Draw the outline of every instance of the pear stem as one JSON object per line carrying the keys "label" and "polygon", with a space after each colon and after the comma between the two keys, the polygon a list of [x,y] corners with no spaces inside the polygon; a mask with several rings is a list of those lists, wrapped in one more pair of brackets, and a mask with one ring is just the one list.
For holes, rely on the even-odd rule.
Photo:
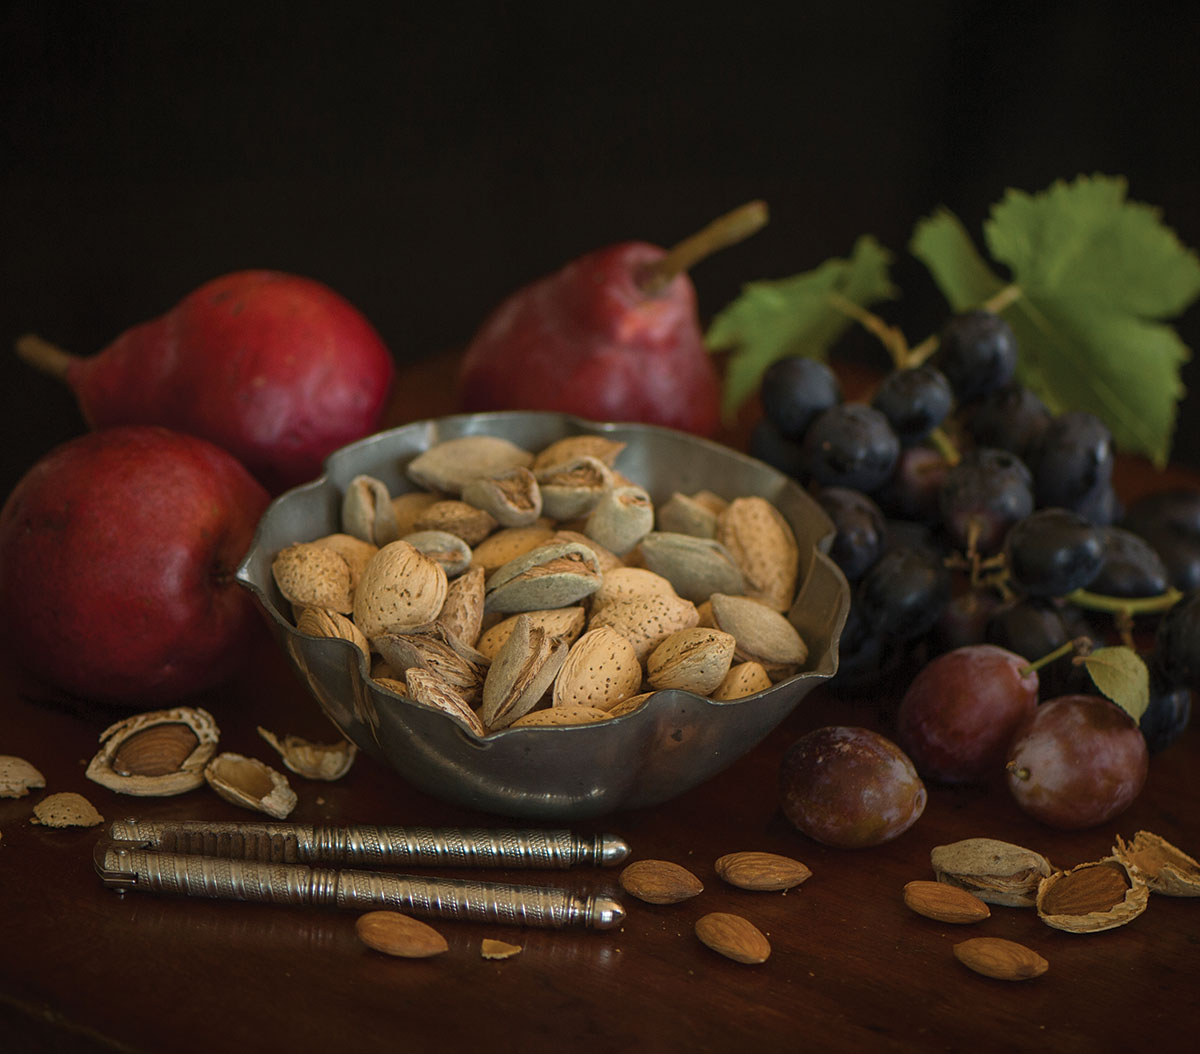
{"label": "pear stem", "polygon": [[715,252],[745,240],[764,226],[769,218],[766,203],[755,199],[718,218],[699,231],[670,248],[664,257],[647,268],[637,283],[644,293],[651,296],[657,294],[676,277]]}
{"label": "pear stem", "polygon": [[77,360],[76,356],[36,335],[27,334],[18,338],[15,344],[17,354],[24,361],[61,381],[65,381],[69,368]]}

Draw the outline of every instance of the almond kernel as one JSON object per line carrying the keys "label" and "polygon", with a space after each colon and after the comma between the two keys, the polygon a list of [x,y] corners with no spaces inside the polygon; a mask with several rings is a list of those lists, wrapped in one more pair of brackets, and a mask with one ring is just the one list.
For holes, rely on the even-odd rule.
{"label": "almond kernel", "polygon": [[904,903],[917,914],[946,923],[965,924],[980,921],[990,916],[990,909],[986,903],[966,890],[935,881],[913,881],[906,884],[903,893]]}
{"label": "almond kernel", "polygon": [[1001,938],[989,937],[978,937],[954,945],[953,951],[956,958],[968,968],[981,975],[1001,980],[1025,980],[1045,974],[1049,963],[1040,955],[1022,944]]}
{"label": "almond kernel", "polygon": [[693,873],[680,865],[665,860],[647,859],[633,862],[625,868],[619,877],[619,883],[624,891],[645,902],[657,904],[674,904],[691,898],[703,891],[703,885]]}
{"label": "almond kernel", "polygon": [[712,950],[739,963],[752,964],[762,963],[769,957],[771,950],[769,942],[763,933],[746,918],[732,913],[715,912],[704,915],[695,922],[695,933],[699,940]]}
{"label": "almond kernel", "polygon": [[444,937],[430,926],[419,920],[394,911],[380,910],[363,914],[356,921],[355,928],[359,939],[369,947],[384,954],[408,958],[425,958],[441,954],[448,950],[448,945]]}
{"label": "almond kernel", "polygon": [[739,888],[758,891],[775,891],[788,889],[799,885],[811,877],[812,871],[801,862],[781,855],[766,852],[746,851],[727,854],[719,858],[715,864],[716,873],[726,882]]}

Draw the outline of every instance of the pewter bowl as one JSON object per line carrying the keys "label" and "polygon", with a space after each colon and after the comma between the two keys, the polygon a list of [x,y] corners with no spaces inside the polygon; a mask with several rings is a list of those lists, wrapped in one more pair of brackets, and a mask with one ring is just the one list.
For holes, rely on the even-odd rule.
{"label": "pewter bowl", "polygon": [[[443,800],[501,815],[548,820],[570,820],[662,803],[709,779],[757,745],[812,689],[836,673],[839,640],[850,602],[848,583],[827,554],[834,530],[828,517],[797,483],[763,463],[715,443],[656,426],[594,423],[566,415],[533,411],[449,416],[385,431],[344,447],[328,458],[323,476],[277,497],[264,514],[252,546],[237,572],[237,579],[262,605],[274,634],[325,714],[362,750],[388,762],[413,785]],[[657,506],[677,490],[688,494],[706,488],[728,498],[751,494],[771,499],[791,524],[800,546],[801,588],[788,616],[810,647],[806,670],[743,700],[719,703],[683,691],[660,691],[630,714],[592,725],[504,729],[479,739],[445,713],[399,697],[373,684],[365,656],[349,641],[300,634],[290,620],[271,573],[272,558],[285,546],[338,531],[343,490],[360,473],[382,479],[394,495],[415,488],[404,473],[408,461],[437,442],[465,435],[495,435],[536,451],[567,435],[601,434],[627,443],[615,467],[647,490]]]}

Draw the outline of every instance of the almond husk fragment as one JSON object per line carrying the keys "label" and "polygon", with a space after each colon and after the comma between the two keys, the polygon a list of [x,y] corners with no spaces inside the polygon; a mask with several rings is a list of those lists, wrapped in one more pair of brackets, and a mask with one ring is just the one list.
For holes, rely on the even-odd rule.
{"label": "almond husk fragment", "polygon": [[662,532],[689,535],[702,538],[715,538],[717,526],[717,515],[711,508],[692,497],[675,491],[667,501],[657,508],[656,529]]}
{"label": "almond husk fragment", "polygon": [[984,920],[990,916],[990,910],[987,904],[975,895],[963,889],[936,881],[916,880],[906,884],[903,891],[904,904],[917,914],[946,923],[957,924],[968,924]]}
{"label": "almond husk fragment", "polygon": [[335,781],[346,775],[354,762],[358,749],[356,745],[346,740],[330,744],[321,744],[290,734],[281,737],[259,725],[257,729],[260,736],[278,752],[286,768],[304,778],[322,781]]}
{"label": "almond husk fragment", "polygon": [[734,961],[745,964],[757,964],[767,961],[771,952],[770,943],[764,934],[748,920],[739,915],[722,912],[713,912],[703,916],[696,921],[694,929],[699,940],[712,950]]}
{"label": "almond husk fragment", "polygon": [[437,930],[422,921],[395,911],[380,910],[365,913],[356,920],[355,928],[358,938],[366,945],[374,950],[391,956],[407,958],[426,958],[442,954],[448,950],[448,942]]}
{"label": "almond husk fragment", "polygon": [[495,960],[509,959],[523,951],[522,946],[490,938],[484,938],[481,942],[481,955],[484,959]]}
{"label": "almond husk fragment", "polygon": [[405,696],[449,716],[457,721],[478,737],[483,737],[487,731],[479,717],[459,692],[434,672],[418,667],[413,667],[404,672]]}
{"label": "almond husk fragment", "polygon": [[45,788],[45,778],[33,765],[24,759],[9,755],[0,755],[0,798],[19,798],[25,796],[32,790]]}
{"label": "almond husk fragment", "polygon": [[1114,856],[1123,863],[1132,877],[1143,882],[1152,892],[1174,897],[1187,897],[1200,896],[1200,864],[1195,860],[1159,836],[1147,831],[1138,831],[1130,843],[1118,836],[1113,851]]}
{"label": "almond husk fragment", "polygon": [[931,851],[931,864],[937,881],[964,889],[990,904],[1001,906],[1030,907],[1035,906],[1039,882],[1054,872],[1050,862],[1041,854],[1012,843],[988,838],[972,838],[936,847]]}
{"label": "almond husk fragment", "polygon": [[703,885],[696,875],[683,866],[670,861],[657,859],[644,859],[629,864],[620,873],[618,881],[624,891],[642,901],[655,904],[675,904],[699,895],[703,890]]}
{"label": "almond husk fragment", "polygon": [[104,818],[86,798],[76,792],[59,792],[45,797],[34,806],[31,822],[49,827],[94,827],[104,822]]}
{"label": "almond husk fragment", "polygon": [[994,979],[1012,981],[1026,980],[1040,976],[1046,972],[1049,964],[1042,956],[1024,945],[1006,939],[993,937],[977,937],[954,945],[953,953],[962,964],[977,973]]}
{"label": "almond husk fragment", "polygon": [[1075,933],[1086,933],[1104,931],[1127,924],[1143,912],[1148,905],[1149,889],[1140,879],[1134,879],[1120,860],[1114,856],[1097,861],[1085,863],[1066,871],[1058,871],[1039,883],[1036,905],[1040,919],[1052,928]]}
{"label": "almond husk fragment", "polygon": [[759,851],[742,851],[721,856],[715,863],[716,874],[724,881],[738,888],[759,891],[779,891],[789,889],[801,884],[811,877],[812,871],[801,862],[779,854]]}
{"label": "almond husk fragment", "polygon": [[568,461],[557,463],[534,472],[542,500],[542,508],[546,515],[557,521],[571,521],[587,515],[604,495],[614,487],[614,480],[611,468],[598,458],[583,454]]}

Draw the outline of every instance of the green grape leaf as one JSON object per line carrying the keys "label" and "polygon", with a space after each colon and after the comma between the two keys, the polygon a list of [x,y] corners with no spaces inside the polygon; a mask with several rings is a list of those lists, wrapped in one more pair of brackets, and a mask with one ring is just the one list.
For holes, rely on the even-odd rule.
{"label": "green grape leaf", "polygon": [[1149,674],[1145,662],[1134,650],[1126,646],[1100,647],[1084,657],[1082,661],[1098,690],[1128,713],[1138,723],[1149,705]]}
{"label": "green grape leaf", "polygon": [[[984,232],[989,253],[1010,270],[1019,295],[1000,310],[1013,327],[1019,344],[1018,378],[1040,396],[1053,413],[1074,409],[1092,411],[1108,425],[1120,450],[1145,454],[1160,466],[1168,461],[1179,401],[1184,394],[1179,370],[1191,353],[1165,319],[1181,313],[1200,293],[1200,261],[1160,220],[1157,210],[1125,200],[1126,184],[1123,179],[1098,176],[1057,183],[1035,196],[1012,190],[992,210]],[[940,210],[916,226],[909,248],[929,269],[954,312],[986,301],[1007,286],[977,251],[960,222],[948,211]]]}
{"label": "green grape leaf", "polygon": [[830,349],[854,321],[832,303],[834,293],[863,308],[896,295],[889,277],[891,254],[869,235],[858,238],[849,259],[833,258],[811,271],[786,278],[746,283],[738,297],[714,317],[704,337],[711,352],[730,351],[725,374],[722,409],[728,420],[759,385],[763,374],[774,361],[797,354],[825,360]]}

